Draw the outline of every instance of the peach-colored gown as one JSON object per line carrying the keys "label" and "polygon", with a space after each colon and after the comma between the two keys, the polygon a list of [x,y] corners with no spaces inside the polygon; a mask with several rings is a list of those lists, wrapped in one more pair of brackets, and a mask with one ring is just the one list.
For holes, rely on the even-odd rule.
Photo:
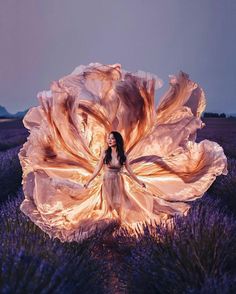
{"label": "peach-colored gown", "polygon": [[112,159],[110,163],[105,165],[105,169],[103,179],[103,184],[102,188],[104,197],[106,200],[111,210],[116,209],[121,207],[121,199],[124,194],[124,184],[123,179],[121,174],[123,168],[118,160],[118,159],[112,157]]}
{"label": "peach-colored gown", "polygon": [[[227,159],[221,146],[215,142],[206,139],[196,144],[197,130],[201,128],[201,115],[206,105],[205,94],[201,87],[189,79],[188,75],[181,71],[176,75],[170,75],[169,88],[159,101],[155,108],[155,91],[164,84],[156,75],[140,71],[133,73],[122,69],[120,64],[107,65],[92,63],[86,66],[82,65],[76,68],[71,74],[51,83],[50,90],[37,93],[40,105],[29,109],[22,122],[30,133],[19,154],[23,172],[22,184],[25,197],[19,208],[37,225],[52,238],[59,238],[62,242],[81,241],[93,234],[96,228],[104,229],[111,221],[118,220],[121,225],[130,229],[140,228],[140,224],[154,221],[159,224],[176,214],[186,215],[192,201],[203,196],[218,175],[227,173]],[[138,178],[146,184],[146,189],[133,180],[125,168],[115,159],[108,165],[104,165],[98,176],[92,182],[87,190],[83,186],[93,172],[106,145],[107,134],[114,129],[123,135],[125,149],[131,168]]]}

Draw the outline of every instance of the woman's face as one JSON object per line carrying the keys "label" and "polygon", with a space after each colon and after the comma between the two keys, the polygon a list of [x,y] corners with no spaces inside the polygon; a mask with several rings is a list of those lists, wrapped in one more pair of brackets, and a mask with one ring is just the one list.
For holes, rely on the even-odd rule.
{"label": "woman's face", "polygon": [[111,132],[108,136],[107,141],[108,146],[111,147],[116,146],[116,140],[113,134]]}

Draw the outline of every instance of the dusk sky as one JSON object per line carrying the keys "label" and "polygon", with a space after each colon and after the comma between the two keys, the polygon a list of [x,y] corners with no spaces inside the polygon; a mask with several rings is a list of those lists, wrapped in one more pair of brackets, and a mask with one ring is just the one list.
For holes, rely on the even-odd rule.
{"label": "dusk sky", "polygon": [[9,112],[14,113],[39,104],[36,96],[38,92],[49,88],[50,82],[72,72],[77,65],[98,62],[106,64],[120,63],[124,69],[132,71],[141,70],[154,73],[162,79],[164,83],[163,87],[156,92],[156,102],[168,87],[168,75],[177,73],[180,69],[185,72],[204,89],[207,101],[206,111],[232,113],[236,113],[236,0],[230,0],[102,0],[70,0],[66,1],[58,0],[17,0],[9,0],[0,2],[0,105],[5,106]]}

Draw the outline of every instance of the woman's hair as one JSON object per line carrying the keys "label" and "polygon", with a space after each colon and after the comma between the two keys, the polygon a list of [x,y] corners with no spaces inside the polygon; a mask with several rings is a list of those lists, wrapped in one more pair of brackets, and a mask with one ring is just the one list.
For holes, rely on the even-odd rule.
{"label": "woman's hair", "polygon": [[[118,156],[119,161],[122,166],[125,163],[126,159],[126,157],[124,153],[124,142],[121,134],[120,133],[116,131],[113,131],[109,133],[113,135],[116,141],[116,148]],[[111,154],[112,150],[113,149],[109,146],[105,151],[104,163],[107,164],[111,161],[112,157]]]}

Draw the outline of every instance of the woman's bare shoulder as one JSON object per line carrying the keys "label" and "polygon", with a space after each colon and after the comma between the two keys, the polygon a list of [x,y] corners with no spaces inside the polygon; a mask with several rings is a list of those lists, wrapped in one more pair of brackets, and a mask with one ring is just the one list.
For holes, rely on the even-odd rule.
{"label": "woman's bare shoulder", "polygon": [[128,164],[129,158],[127,153],[125,152],[124,151],[125,158],[126,156],[125,165],[127,165]]}
{"label": "woman's bare shoulder", "polygon": [[104,158],[106,154],[106,149],[104,149],[101,153],[101,157],[103,157]]}

